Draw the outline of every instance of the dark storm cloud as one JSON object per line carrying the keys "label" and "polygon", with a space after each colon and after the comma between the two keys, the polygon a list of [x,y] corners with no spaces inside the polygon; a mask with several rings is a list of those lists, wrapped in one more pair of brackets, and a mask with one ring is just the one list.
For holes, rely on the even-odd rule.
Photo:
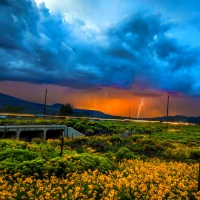
{"label": "dark storm cloud", "polygon": [[137,88],[133,88],[132,91],[133,96],[136,96],[146,98],[157,98],[162,96],[163,94],[159,91],[155,91],[148,89],[139,87]]}
{"label": "dark storm cloud", "polygon": [[190,95],[196,91],[197,87],[199,87],[199,77],[198,73],[200,60],[199,61],[200,47],[193,47],[179,44],[178,40],[169,35],[170,29],[177,25],[169,22],[163,22],[160,15],[154,15],[142,12],[139,12],[132,15],[128,15],[122,19],[122,21],[117,24],[108,31],[108,35],[111,43],[107,49],[107,54],[115,58],[116,56],[118,61],[116,65],[110,66],[115,70],[116,66],[125,66],[121,70],[121,74],[125,73],[130,81],[126,81],[131,84],[135,76],[136,81],[148,88],[158,89],[164,91],[173,91],[182,92]]}
{"label": "dark storm cloud", "polygon": [[[192,47],[180,44],[178,40],[170,35],[170,30],[177,25],[163,19],[161,15],[157,15],[144,12],[138,12],[124,16],[118,23],[109,26],[108,28],[100,30],[94,24],[89,24],[83,20],[74,18],[72,22],[68,22],[63,15],[56,14],[52,14],[43,3],[38,8],[33,0],[4,0],[0,2],[0,25],[1,29],[0,36],[0,80],[25,81],[35,83],[44,83],[60,85],[76,88],[100,88],[106,86],[119,88],[130,89],[134,83],[141,86],[149,97],[149,89],[173,92],[182,92],[188,95],[197,95],[200,85],[198,72],[199,68],[199,56],[200,51],[199,47]],[[160,95],[156,92],[155,96]]]}

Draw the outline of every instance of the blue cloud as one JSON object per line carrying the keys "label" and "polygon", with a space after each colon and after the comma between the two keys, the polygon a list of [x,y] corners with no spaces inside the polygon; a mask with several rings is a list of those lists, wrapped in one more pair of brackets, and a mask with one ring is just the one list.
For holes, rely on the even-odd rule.
{"label": "blue cloud", "polygon": [[35,2],[30,0],[5,0],[0,2],[0,25],[3,29],[0,33],[0,80],[27,81],[27,82],[53,84],[72,87],[73,88],[101,88],[107,86],[127,89],[131,89],[133,84],[140,86],[149,93],[150,89],[172,92],[181,92],[187,95],[193,96],[198,95],[198,89],[200,89],[200,76],[198,72],[200,64],[199,56],[200,50],[199,46],[193,47],[187,45],[181,44],[178,39],[173,37],[169,32],[177,26],[172,21],[164,19],[161,14],[153,14],[149,12],[135,12],[122,17],[118,22],[105,27],[99,27],[95,24],[73,17],[69,20],[65,15],[51,13],[44,3],[37,6]]}

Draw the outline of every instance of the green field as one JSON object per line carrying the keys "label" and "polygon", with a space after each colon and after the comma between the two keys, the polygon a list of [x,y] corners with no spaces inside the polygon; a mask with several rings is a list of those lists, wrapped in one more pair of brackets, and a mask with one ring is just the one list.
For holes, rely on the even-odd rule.
{"label": "green field", "polygon": [[45,119],[27,120],[23,119],[17,120],[1,119],[0,125],[43,124],[63,124],[74,128],[88,136],[75,139],[64,139],[63,155],[60,157],[61,145],[61,138],[44,141],[43,139],[35,138],[29,143],[22,141],[7,139],[0,139],[0,196],[4,199],[196,199],[200,198],[200,193],[197,192],[198,172],[198,162],[200,158],[200,125],[169,125],[167,130],[166,124],[158,123],[143,123],[104,121],[93,121],[85,119],[77,119],[59,120]]}

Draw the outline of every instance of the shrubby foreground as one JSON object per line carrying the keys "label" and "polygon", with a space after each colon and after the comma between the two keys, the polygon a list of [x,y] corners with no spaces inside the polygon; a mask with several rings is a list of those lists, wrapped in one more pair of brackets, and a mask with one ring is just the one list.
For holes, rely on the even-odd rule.
{"label": "shrubby foreground", "polygon": [[[61,139],[52,139],[45,141],[38,138],[34,139],[29,143],[23,141],[4,139],[0,139],[0,195],[1,199],[14,199],[12,200],[31,199],[68,199],[72,200],[99,199],[105,200],[126,199],[178,199],[182,200],[187,199],[200,199],[200,192],[197,192],[198,184],[198,175],[199,171],[198,162],[200,155],[199,143],[200,143],[199,126],[184,127],[180,126],[175,126],[171,127],[167,130],[161,125],[142,125],[123,123],[114,124],[108,122],[106,126],[110,133],[99,136],[93,136],[76,139],[64,139],[63,156],[60,156],[60,151]],[[84,123],[93,128],[100,124],[98,123],[84,121]],[[131,129],[133,129],[132,133],[125,136],[119,133]],[[64,121],[59,123],[69,123]]]}
{"label": "shrubby foreground", "polygon": [[1,199],[73,199],[100,199],[104,200],[117,199],[153,199],[157,200],[166,199],[200,199],[200,192],[197,192],[198,164],[190,164],[174,162],[165,163],[160,161],[159,159],[152,159],[148,161],[136,160],[124,160],[120,162],[117,170],[109,171],[103,173],[97,170],[88,170],[80,173],[76,172],[67,174],[66,177],[59,178],[54,175],[44,174],[43,179],[39,178],[36,172],[34,176],[26,176],[20,173],[8,174],[5,177],[1,171],[0,180],[0,193]]}

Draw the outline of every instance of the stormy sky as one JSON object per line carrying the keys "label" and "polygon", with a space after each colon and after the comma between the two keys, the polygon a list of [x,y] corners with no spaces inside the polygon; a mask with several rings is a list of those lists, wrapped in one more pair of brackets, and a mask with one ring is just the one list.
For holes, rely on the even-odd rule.
{"label": "stormy sky", "polygon": [[[183,109],[189,105],[199,105],[200,89],[200,2],[196,0],[187,1],[175,0],[100,0],[35,0],[0,0],[0,92],[39,102],[43,93],[42,89],[47,87],[58,95],[52,95],[48,102],[70,101],[77,104],[77,98],[81,99],[85,98],[79,106],[85,108],[98,109],[106,112],[105,97],[111,108],[119,101],[122,103],[128,101],[124,95],[129,99],[129,107],[134,107],[136,111],[142,97],[149,101],[149,116],[156,112],[161,113],[162,109],[154,106],[165,99],[168,94],[176,103],[172,114],[198,115],[196,107],[183,113]],[[101,106],[90,106],[90,102],[93,97],[93,105],[101,98]],[[118,105],[112,109],[114,113],[125,115],[123,111],[116,112]],[[34,91],[34,95],[30,95],[26,90],[33,92],[32,88],[41,88]],[[16,93],[13,88],[20,88],[20,92]]]}

